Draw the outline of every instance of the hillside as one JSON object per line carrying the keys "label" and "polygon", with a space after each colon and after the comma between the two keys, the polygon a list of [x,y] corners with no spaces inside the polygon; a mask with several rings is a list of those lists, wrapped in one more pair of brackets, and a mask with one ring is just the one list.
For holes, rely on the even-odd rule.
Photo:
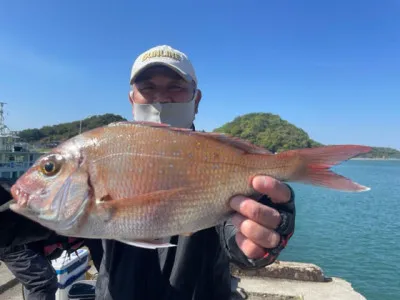
{"label": "hillside", "polygon": [[369,153],[364,154],[359,156],[361,158],[375,158],[394,159],[400,159],[400,151],[397,150],[392,148],[382,147],[373,147],[372,151]]}
{"label": "hillside", "polygon": [[219,132],[229,134],[249,141],[259,146],[261,146],[273,152],[279,152],[286,150],[300,148],[309,148],[321,145],[321,144],[309,138],[308,134],[305,131],[282,119],[279,116],[268,113],[250,113],[236,118],[232,121],[223,125],[223,126],[215,129],[214,132]]}
{"label": "hillside", "polygon": [[[236,118],[213,131],[228,134],[248,140],[257,145],[264,147],[273,152],[280,152],[286,150],[300,148],[310,148],[324,145],[311,139],[306,132],[285,120],[281,119],[279,115],[275,115],[268,113],[251,113]],[[400,151],[390,148],[378,147],[374,147],[370,153],[359,155],[358,158],[371,158],[400,159]]]}
{"label": "hillside", "polygon": [[[236,118],[213,131],[232,135],[247,140],[257,145],[264,147],[273,152],[279,152],[284,150],[300,148],[309,148],[322,145],[322,144],[311,139],[306,132],[285,120],[281,119],[280,116],[268,113],[251,113]],[[63,141],[78,134],[79,132],[80,120],[72,122],[59,124],[51,126],[45,126],[39,129],[30,129],[22,130],[19,134],[21,141],[24,141],[36,144],[49,145]],[[98,127],[106,125],[112,122],[127,120],[120,116],[113,114],[103,114],[105,115],[93,116],[82,121],[82,132]],[[375,147],[370,153],[358,156],[361,158],[396,158],[400,159],[400,151],[391,148]]]}
{"label": "hillside", "polygon": [[102,115],[98,115],[82,120],[82,124],[80,124],[80,120],[67,123],[63,123],[51,126],[45,126],[39,129],[29,129],[23,130],[19,132],[19,136],[23,142],[27,142],[37,144],[47,144],[55,142],[61,142],[70,138],[78,134],[80,129],[80,125],[82,125],[82,132],[102,126],[106,125],[113,122],[122,121],[127,121],[123,117],[113,114],[106,114]]}

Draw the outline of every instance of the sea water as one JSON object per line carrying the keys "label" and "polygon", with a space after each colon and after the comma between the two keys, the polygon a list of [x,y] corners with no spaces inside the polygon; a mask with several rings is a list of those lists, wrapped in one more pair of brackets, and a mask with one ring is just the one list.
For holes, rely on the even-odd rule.
{"label": "sea water", "polygon": [[351,160],[333,168],[337,172],[363,185],[370,187],[370,191],[359,193],[348,193],[299,184],[292,184],[296,194],[296,204],[297,212],[295,233],[287,247],[282,253],[279,259],[289,261],[296,261],[316,264],[322,268],[326,276],[340,277],[350,282],[355,290],[363,295],[369,300],[391,300],[400,299],[400,160]]}

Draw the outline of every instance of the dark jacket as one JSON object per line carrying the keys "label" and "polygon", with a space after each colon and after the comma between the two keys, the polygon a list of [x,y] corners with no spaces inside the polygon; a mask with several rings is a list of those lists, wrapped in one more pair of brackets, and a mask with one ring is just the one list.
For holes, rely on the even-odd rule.
{"label": "dark jacket", "polygon": [[96,288],[96,299],[116,300],[121,299],[139,300],[154,299],[160,300],[181,299],[190,300],[217,299],[221,300],[230,299],[230,275],[228,258],[220,244],[220,238],[215,227],[195,233],[191,237],[177,236],[171,238],[171,242],[177,243],[177,247],[152,250],[129,246],[115,241],[103,241],[104,253]]}
{"label": "dark jacket", "polygon": [[[53,232],[37,223],[26,218],[10,210],[0,212],[0,248],[12,247],[46,239],[51,236]],[[0,185],[0,206],[12,199],[12,195],[10,194],[9,189],[11,186],[12,182],[3,181]]]}

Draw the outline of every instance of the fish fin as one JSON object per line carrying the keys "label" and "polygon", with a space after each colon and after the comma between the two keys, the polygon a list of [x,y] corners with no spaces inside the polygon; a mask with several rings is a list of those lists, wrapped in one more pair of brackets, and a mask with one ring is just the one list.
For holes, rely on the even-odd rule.
{"label": "fish fin", "polygon": [[213,139],[224,144],[228,144],[228,145],[238,149],[246,153],[253,154],[260,154],[264,155],[266,154],[273,155],[273,153],[266,149],[260,146],[255,145],[243,139],[229,135],[221,133],[213,132],[206,132],[194,131],[190,129],[169,127],[168,130],[179,131],[189,131],[191,135],[197,135],[206,139]]}
{"label": "fish fin", "polygon": [[229,144],[231,146],[250,154],[273,155],[273,153],[265,148],[255,145],[245,140],[235,137],[220,133],[214,133],[216,132],[211,133],[199,132],[193,132],[193,134],[198,135],[217,140],[218,141],[225,144]]}
{"label": "fish fin", "polygon": [[135,195],[129,198],[115,199],[110,198],[110,199],[106,201],[101,201],[97,203],[111,206],[115,205],[119,206],[120,205],[125,206],[125,205],[129,206],[133,204],[131,203],[137,204],[160,200],[163,199],[169,199],[174,196],[179,196],[179,193],[184,192],[189,190],[188,186],[176,188],[167,190],[159,190],[153,191],[148,193]]}
{"label": "fish fin", "polygon": [[194,234],[192,233],[194,232],[188,232],[180,234],[183,236],[189,237]]}
{"label": "fish fin", "polygon": [[174,247],[177,245],[168,242],[168,239],[154,239],[152,240],[136,240],[132,241],[126,240],[116,240],[118,241],[125,244],[132,246],[149,249],[154,249],[163,248]]}
{"label": "fish fin", "polygon": [[120,126],[136,126],[140,125],[152,127],[171,127],[169,124],[152,122],[150,121],[120,121],[116,122],[113,122],[107,125],[107,127]]}
{"label": "fish fin", "polygon": [[112,197],[108,194],[106,194],[99,198],[96,198],[96,203],[101,203],[105,202],[113,200],[112,199]]}
{"label": "fish fin", "polygon": [[360,154],[369,152],[372,148],[367,146],[353,145],[337,145],[335,146],[328,146],[285,151],[276,155],[276,158],[280,160],[288,159],[289,160],[294,158],[300,163],[293,174],[289,176],[288,180],[301,182],[343,191],[356,192],[368,191],[370,188],[359,184],[330,170],[330,168],[343,162]]}
{"label": "fish fin", "polygon": [[153,127],[172,127],[168,124],[163,123],[159,123],[148,121],[136,121],[135,123],[134,121],[135,125],[143,125]]}
{"label": "fish fin", "polygon": [[154,204],[156,208],[158,202],[161,200],[167,200],[175,198],[175,196],[178,201],[181,197],[181,193],[189,190],[189,188],[183,187],[167,190],[161,190],[150,192],[149,193],[136,195],[129,198],[116,199],[112,199],[105,201],[101,201],[96,203],[96,209],[99,216],[101,216],[102,220],[106,222],[110,221],[116,215],[121,215],[129,213],[131,207],[145,205]]}
{"label": "fish fin", "polygon": [[102,221],[106,223],[112,220],[113,217],[116,211],[116,208],[112,205],[108,205],[110,204],[106,201],[104,202],[98,201],[100,202],[96,202],[96,211],[97,215]]}
{"label": "fish fin", "polygon": [[192,129],[184,128],[173,127],[167,124],[162,123],[158,123],[146,121],[136,121],[132,122],[126,121],[122,121],[117,123],[113,126],[118,125],[142,126],[157,127],[162,128],[168,130],[179,132],[184,132],[188,133],[192,135],[197,135],[207,139],[214,139],[222,143],[227,144],[231,146],[241,150],[247,153],[256,154],[274,154],[261,146],[257,146],[245,140],[236,137],[221,133],[213,132],[207,132],[193,131]]}

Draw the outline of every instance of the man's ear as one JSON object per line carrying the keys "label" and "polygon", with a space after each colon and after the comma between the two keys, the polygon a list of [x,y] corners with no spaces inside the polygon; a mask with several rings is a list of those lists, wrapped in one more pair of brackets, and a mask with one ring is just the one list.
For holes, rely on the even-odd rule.
{"label": "man's ear", "polygon": [[197,91],[195,97],[195,112],[197,115],[198,111],[198,107],[200,102],[202,98],[202,93],[200,89],[197,89]]}
{"label": "man's ear", "polygon": [[131,91],[133,90],[129,91],[128,96],[129,101],[131,104],[132,106],[133,104],[133,91]]}

